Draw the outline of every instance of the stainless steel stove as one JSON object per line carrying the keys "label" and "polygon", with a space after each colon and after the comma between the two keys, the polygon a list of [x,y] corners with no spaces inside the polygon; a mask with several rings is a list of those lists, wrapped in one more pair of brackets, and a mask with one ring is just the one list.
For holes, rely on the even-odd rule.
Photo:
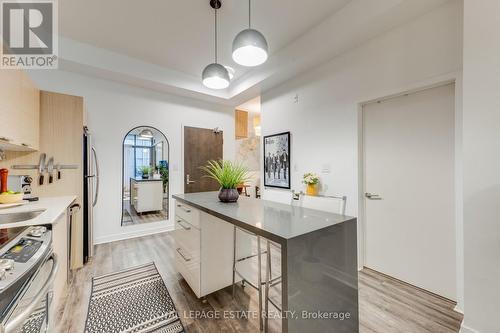
{"label": "stainless steel stove", "polygon": [[0,333],[21,332],[45,332],[49,329],[50,309],[50,297],[53,282],[57,268],[57,261],[52,251],[52,231],[43,226],[31,226],[0,230]]}

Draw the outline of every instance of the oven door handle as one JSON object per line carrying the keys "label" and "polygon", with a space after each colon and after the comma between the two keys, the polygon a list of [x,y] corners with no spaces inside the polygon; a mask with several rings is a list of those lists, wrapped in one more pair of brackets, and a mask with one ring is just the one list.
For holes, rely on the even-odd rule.
{"label": "oven door handle", "polygon": [[46,281],[39,291],[33,299],[33,300],[23,311],[13,318],[3,327],[0,324],[0,333],[9,333],[13,332],[21,326],[29,317],[36,309],[40,301],[45,297],[49,290],[55,279],[59,264],[56,253],[52,253],[48,260],[53,260],[53,265],[51,271]]}

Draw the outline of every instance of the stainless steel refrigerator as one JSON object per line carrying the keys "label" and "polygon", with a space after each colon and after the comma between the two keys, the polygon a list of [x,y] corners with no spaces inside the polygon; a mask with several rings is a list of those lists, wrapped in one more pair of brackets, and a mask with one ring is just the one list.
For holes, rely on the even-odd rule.
{"label": "stainless steel refrigerator", "polygon": [[97,154],[92,142],[92,137],[87,127],[84,127],[83,142],[83,150],[84,154],[83,159],[84,174],[83,185],[84,189],[83,208],[83,227],[84,231],[83,238],[83,258],[85,264],[94,256],[94,245],[93,232],[94,228],[93,209],[97,203],[99,192],[99,166],[97,158]]}

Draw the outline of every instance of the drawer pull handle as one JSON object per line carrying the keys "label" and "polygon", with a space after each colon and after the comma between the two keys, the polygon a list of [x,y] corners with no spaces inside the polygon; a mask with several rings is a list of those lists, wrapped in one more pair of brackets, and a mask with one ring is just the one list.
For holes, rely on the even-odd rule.
{"label": "drawer pull handle", "polygon": [[185,230],[191,230],[191,227],[190,226],[186,226],[184,225],[184,221],[180,220],[177,220],[177,223]]}
{"label": "drawer pull handle", "polygon": [[191,260],[191,258],[188,258],[182,253],[181,248],[177,248],[176,250],[183,259],[187,262]]}
{"label": "drawer pull handle", "polygon": [[176,206],[179,208],[180,208],[187,213],[189,213],[192,211],[189,209],[185,208],[181,205],[180,204]]}
{"label": "drawer pull handle", "polygon": [[11,141],[11,139],[6,137],[2,137],[4,136],[0,137],[0,141],[9,142]]}

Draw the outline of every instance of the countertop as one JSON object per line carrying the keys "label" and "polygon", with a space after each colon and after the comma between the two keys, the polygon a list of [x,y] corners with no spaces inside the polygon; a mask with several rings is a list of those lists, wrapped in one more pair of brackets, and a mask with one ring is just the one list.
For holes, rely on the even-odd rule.
{"label": "countertop", "polygon": [[20,222],[12,223],[0,224],[1,229],[14,227],[34,225],[51,224],[55,223],[57,220],[77,198],[76,196],[61,196],[59,197],[51,197],[41,198],[37,201],[32,202],[12,208],[0,209],[0,216],[3,214],[15,213],[33,211],[45,209],[45,212],[30,220]]}
{"label": "countertop", "polygon": [[295,206],[264,200],[251,198],[240,196],[239,200],[235,203],[223,203],[218,200],[218,192],[205,192],[203,193],[179,194],[172,196],[177,200],[212,215],[266,238],[284,244],[288,240],[325,228],[348,221],[357,220],[353,217],[340,215],[332,213]]}
{"label": "countertop", "polygon": [[143,182],[158,181],[162,181],[162,179],[161,178],[157,179],[151,178],[143,179],[139,177],[135,178],[133,177],[129,178],[133,181],[139,182]]}

